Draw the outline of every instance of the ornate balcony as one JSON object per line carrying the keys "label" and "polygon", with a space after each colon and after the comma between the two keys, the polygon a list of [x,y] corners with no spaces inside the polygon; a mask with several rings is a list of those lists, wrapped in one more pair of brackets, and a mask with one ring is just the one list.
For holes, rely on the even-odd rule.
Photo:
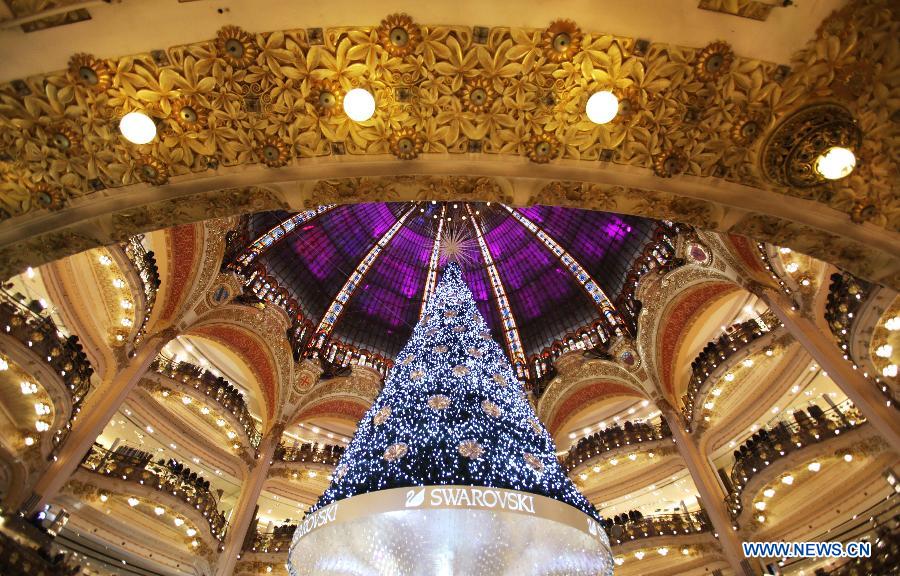
{"label": "ornate balcony", "polygon": [[316,465],[323,467],[334,468],[345,451],[342,446],[334,445],[310,444],[308,443],[297,446],[287,446],[283,444],[276,449],[274,456],[276,463],[294,463]]}
{"label": "ornate balcony", "polygon": [[[210,373],[202,368],[186,362],[178,362],[159,356],[151,366],[151,370],[179,384],[183,388],[180,392],[186,392],[200,400],[215,402],[224,416],[231,420],[234,427],[245,434],[246,439],[253,448],[257,448],[261,440],[261,435],[241,393],[227,381]],[[158,392],[164,396],[168,396],[173,392],[162,382],[157,382]]]}
{"label": "ornate balcony", "polygon": [[576,472],[580,467],[588,465],[598,458],[608,456],[620,450],[633,449],[637,445],[649,446],[651,443],[660,444],[671,437],[671,431],[664,420],[657,424],[641,423],[633,423],[627,420],[622,426],[616,425],[595,433],[582,439],[568,451],[561,463],[570,475]]}
{"label": "ornate balcony", "polygon": [[287,525],[277,526],[272,533],[266,533],[262,534],[258,532],[255,533],[252,541],[248,542],[247,553],[264,553],[268,554],[277,553],[286,553],[291,542],[292,537],[297,525]]}
{"label": "ornate balcony", "polygon": [[[77,337],[64,337],[51,318],[42,315],[38,306],[33,307],[14,297],[5,291],[0,291],[0,334],[17,341],[50,367],[60,377],[64,390],[58,393],[65,396],[64,404],[71,406],[71,411],[65,415],[65,425],[53,435],[53,455],[68,435],[72,421],[80,411],[81,406],[91,387],[92,366],[78,341]],[[6,349],[11,359],[18,355],[10,349]],[[51,380],[40,383],[45,387],[54,385]],[[5,367],[7,360],[0,354],[0,359]],[[52,398],[55,391],[50,391]],[[63,409],[57,405],[56,410]]]}
{"label": "ornate balcony", "polygon": [[616,518],[607,519],[606,530],[612,546],[624,544],[634,540],[656,537],[664,537],[668,539],[673,536],[693,534],[712,531],[711,525],[705,511],[700,510],[688,513],[646,516],[635,520],[629,519],[621,523],[616,522]]}
{"label": "ornate balcony", "polygon": [[887,353],[888,359],[872,358],[869,350],[882,312],[891,306],[898,293],[887,288],[866,282],[847,273],[836,273],[831,275],[831,282],[825,306],[824,318],[845,360],[852,363],[873,380],[883,395],[897,408],[896,388],[897,379],[882,372],[890,362],[891,353]]}
{"label": "ornate balcony", "polygon": [[691,364],[692,372],[686,393],[683,397],[682,412],[686,419],[693,427],[705,398],[718,381],[740,360],[758,349],[765,348],[782,333],[781,325],[774,313],[767,311],[762,315],[731,327],[723,335],[707,344]]}
{"label": "ornate balcony", "polygon": [[190,474],[188,469],[180,472],[162,462],[153,462],[150,454],[132,450],[128,453],[118,451],[112,452],[95,443],[82,462],[82,468],[91,472],[130,483],[173,496],[201,514],[208,525],[212,537],[219,541],[223,541],[227,525],[224,514],[219,511],[217,499],[210,490],[207,482]]}
{"label": "ornate balcony", "polygon": [[146,326],[154,306],[157,292],[160,285],[160,277],[154,253],[146,250],[142,243],[144,235],[137,235],[120,244],[120,246],[126,258],[130,261],[138,276],[142,287],[142,292],[138,300],[140,304],[137,308],[136,317],[140,323],[134,339],[136,343],[140,342],[146,331]]}
{"label": "ornate balcony", "polygon": [[757,433],[735,451],[735,461],[730,474],[732,489],[725,501],[734,520],[740,517],[743,507],[742,496],[749,483],[765,469],[780,460],[811,445],[816,444],[847,433],[859,427],[866,421],[853,405],[848,400],[826,411],[814,406],[810,408],[808,413],[802,410],[794,413],[791,420],[784,419],[774,426]]}

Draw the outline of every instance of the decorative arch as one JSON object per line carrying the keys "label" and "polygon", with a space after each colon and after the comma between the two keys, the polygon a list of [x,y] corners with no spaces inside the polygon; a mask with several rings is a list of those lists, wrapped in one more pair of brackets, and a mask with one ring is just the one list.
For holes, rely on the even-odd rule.
{"label": "decorative arch", "polygon": [[221,344],[245,363],[256,378],[257,391],[265,407],[266,421],[270,420],[274,415],[278,390],[277,369],[268,343],[257,334],[245,327],[236,324],[218,323],[212,323],[192,327],[186,334],[203,337]]}
{"label": "decorative arch", "polygon": [[623,397],[646,398],[646,395],[639,392],[630,386],[614,381],[601,380],[585,384],[570,392],[559,403],[547,425],[549,431],[552,435],[560,430],[566,422],[589,407],[606,399],[617,397]]}
{"label": "decorative arch", "polygon": [[365,403],[360,399],[342,398],[328,398],[321,401],[313,403],[303,408],[296,416],[295,421],[299,423],[312,418],[321,417],[329,417],[353,421],[354,426],[363,418],[371,403]]}
{"label": "decorative arch", "polygon": [[738,285],[720,281],[710,281],[693,286],[680,294],[677,299],[672,301],[665,308],[663,314],[665,320],[662,324],[657,336],[657,364],[664,395],[671,400],[676,398],[674,375],[674,364],[680,347],[684,340],[685,333],[705,309],[721,298],[738,290]]}

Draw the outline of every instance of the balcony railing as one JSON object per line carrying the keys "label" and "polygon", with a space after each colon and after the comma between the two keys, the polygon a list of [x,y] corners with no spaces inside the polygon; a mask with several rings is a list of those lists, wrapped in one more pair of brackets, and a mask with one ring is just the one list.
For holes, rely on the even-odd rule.
{"label": "balcony railing", "polygon": [[191,387],[216,403],[225,411],[233,415],[246,433],[252,446],[257,449],[261,440],[261,435],[241,393],[227,381],[198,366],[185,362],[179,362],[159,356],[150,368],[156,372]]}
{"label": "balcony railing", "polygon": [[809,445],[821,442],[854,429],[861,425],[866,420],[848,400],[826,411],[822,410],[816,406],[811,406],[808,412],[803,410],[794,412],[791,419],[783,419],[775,426],[758,432],[735,452],[735,461],[730,476],[733,490],[726,499],[732,517],[737,520],[742,510],[741,496],[745,487],[754,476],[778,460]]}
{"label": "balcony railing", "polygon": [[632,540],[655,537],[671,537],[675,535],[692,534],[702,532],[711,532],[711,525],[705,511],[700,510],[688,513],[646,516],[638,519],[629,519],[621,523],[614,519],[607,519],[606,529],[612,545],[623,544]]}
{"label": "balcony railing", "polygon": [[61,376],[72,405],[72,412],[65,427],[53,435],[54,451],[63,443],[71,428],[71,418],[80,412],[81,406],[91,387],[92,366],[76,337],[64,337],[52,320],[5,291],[0,291],[0,328],[5,334],[14,338],[35,352]]}
{"label": "balcony railing", "polygon": [[297,446],[287,446],[282,444],[275,451],[274,458],[278,461],[291,463],[295,462],[302,463],[311,463],[329,466],[336,466],[345,449],[341,446],[335,445],[305,444]]}
{"label": "balcony railing", "polygon": [[767,311],[760,316],[746,321],[731,327],[720,337],[708,343],[691,364],[692,372],[686,393],[683,398],[684,404],[682,410],[687,421],[692,423],[695,408],[706,388],[705,383],[715,369],[730,358],[736,355],[749,344],[762,337],[781,325],[774,313]]}
{"label": "balcony railing", "polygon": [[180,473],[163,463],[153,462],[149,453],[142,457],[135,450],[130,453],[110,451],[95,443],[80,465],[87,470],[160,490],[173,495],[201,513],[206,519],[212,535],[219,541],[223,540],[227,524],[224,514],[218,510],[216,498],[208,487],[208,483],[186,473]]}
{"label": "balcony railing", "polygon": [[290,525],[284,525],[275,527],[274,531],[270,533],[255,533],[253,540],[249,545],[247,552],[258,553],[272,553],[287,552],[297,525],[292,524]]}
{"label": "balcony railing", "polygon": [[142,243],[144,235],[135,235],[122,244],[123,251],[136,269],[141,280],[145,305],[144,310],[144,317],[140,319],[140,325],[135,337],[135,342],[140,342],[145,333],[147,324],[153,308],[160,283],[160,277],[154,253],[146,251]]}
{"label": "balcony railing", "polygon": [[648,442],[656,441],[671,437],[671,431],[664,420],[657,424],[625,422],[622,426],[616,425],[583,438],[571,448],[563,459],[562,464],[569,474],[580,465],[606,453],[627,446],[632,446]]}

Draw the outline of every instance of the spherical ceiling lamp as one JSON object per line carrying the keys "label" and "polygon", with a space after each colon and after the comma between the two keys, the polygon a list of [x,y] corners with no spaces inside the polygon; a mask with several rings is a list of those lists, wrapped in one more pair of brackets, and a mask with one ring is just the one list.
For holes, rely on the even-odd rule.
{"label": "spherical ceiling lamp", "polygon": [[586,114],[591,121],[597,124],[604,124],[609,122],[617,115],[619,104],[617,97],[610,91],[598,91],[591,95],[586,104]]}
{"label": "spherical ceiling lamp", "polygon": [[556,458],[556,446],[528,402],[513,369],[499,345],[484,334],[490,334],[456,261],[452,261],[427,303],[424,314],[387,377],[381,393],[360,422],[355,435],[334,470],[332,483],[295,531],[287,559],[291,576],[332,576],[382,574],[417,576],[523,576],[561,574],[572,576],[611,576],[613,561],[608,539],[595,509],[569,479]]}
{"label": "spherical ceiling lamp", "polygon": [[372,117],[375,111],[376,105],[374,97],[369,91],[361,88],[353,88],[345,94],[343,104],[344,110],[348,117],[355,121],[360,122],[366,121]]}
{"label": "spherical ceiling lamp", "polygon": [[815,166],[817,172],[825,178],[831,180],[837,180],[848,176],[853,170],[856,164],[856,157],[853,151],[844,147],[836,146],[828,149],[818,156]]}
{"label": "spherical ceiling lamp", "polygon": [[130,112],[122,117],[119,124],[120,131],[127,140],[135,144],[145,144],[151,142],[156,136],[156,126],[152,119],[142,112]]}

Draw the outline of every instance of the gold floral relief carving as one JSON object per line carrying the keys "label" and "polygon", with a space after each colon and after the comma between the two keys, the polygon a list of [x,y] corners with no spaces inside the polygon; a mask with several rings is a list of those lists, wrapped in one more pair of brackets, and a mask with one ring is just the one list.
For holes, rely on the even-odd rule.
{"label": "gold floral relief carving", "polygon": [[[74,55],[68,69],[0,85],[0,206],[8,217],[52,207],[33,200],[35,187],[46,185],[73,202],[104,190],[144,182],[154,185],[187,175],[211,173],[223,167],[255,163],[277,166],[296,164],[315,157],[393,153],[402,159],[431,154],[500,154],[553,162],[555,158],[608,162],[653,170],[662,178],[686,173],[767,188],[756,165],[762,134],[780,118],[816,98],[835,98],[849,107],[864,133],[859,169],[844,181],[807,189],[779,188],[779,192],[816,200],[849,213],[858,201],[874,206],[875,224],[897,229],[900,200],[888,174],[896,173],[896,122],[890,121],[899,86],[892,81],[900,64],[888,48],[900,33],[900,21],[888,0],[855,0],[827,20],[787,67],[736,54],[722,41],[703,47],[676,46],[581,29],[576,23],[559,19],[546,28],[435,26],[392,14],[379,26],[328,28],[312,39],[304,28],[255,34],[228,25],[213,38],[168,49],[159,62],[148,54],[103,59],[87,55]],[[140,152],[115,134],[115,118],[132,109],[144,110],[160,123],[159,137]],[[583,117],[584,102],[598,87],[614,90],[625,104],[622,116],[605,125],[595,125]],[[377,111],[373,120],[358,124],[333,107],[344,92],[361,85],[376,94]],[[753,2],[704,0],[705,7],[753,16]],[[672,211],[696,213],[699,206],[672,206],[673,198],[662,198]]]}

